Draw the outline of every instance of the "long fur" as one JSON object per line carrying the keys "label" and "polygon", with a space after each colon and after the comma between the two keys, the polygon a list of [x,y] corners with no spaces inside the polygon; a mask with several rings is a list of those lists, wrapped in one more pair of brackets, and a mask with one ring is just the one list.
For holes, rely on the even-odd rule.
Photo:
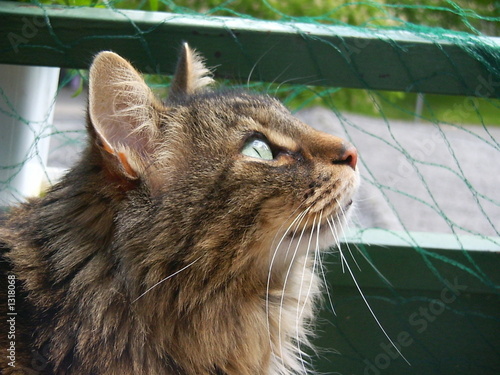
{"label": "long fur", "polygon": [[[206,89],[211,81],[199,57],[185,44],[170,98],[165,105],[156,100],[131,64],[109,51],[97,56],[91,68],[88,126],[89,144],[76,166],[42,198],[35,198],[11,210],[0,229],[0,316],[7,317],[7,279],[15,276],[16,306],[15,368],[4,354],[0,358],[1,374],[88,375],[279,375],[302,374],[310,370],[306,350],[313,326],[316,305],[320,297],[321,250],[337,240],[332,224],[341,224],[358,182],[354,149],[343,140],[318,132],[297,120],[275,99],[241,92],[212,92]],[[253,136],[263,140],[273,150],[273,161],[244,156],[241,151]],[[2,354],[12,344],[4,334],[0,338]],[[0,330],[6,333],[9,327],[5,319],[0,320]]]}

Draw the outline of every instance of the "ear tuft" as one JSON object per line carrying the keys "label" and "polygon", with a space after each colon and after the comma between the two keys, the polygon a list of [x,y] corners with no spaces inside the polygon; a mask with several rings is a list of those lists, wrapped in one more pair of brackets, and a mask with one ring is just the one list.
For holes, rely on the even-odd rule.
{"label": "ear tuft", "polygon": [[191,49],[187,43],[183,43],[181,52],[170,91],[170,95],[174,97],[195,94],[205,89],[214,82],[211,76],[210,70],[205,67],[203,59],[195,50]]}
{"label": "ear tuft", "polygon": [[157,131],[155,107],[159,106],[151,91],[138,72],[134,69],[130,63],[115,53],[106,51],[101,53],[96,56],[89,72],[89,116],[93,127],[101,141],[104,150],[113,155],[125,176],[132,179],[137,178],[148,163],[148,155],[151,154]]}

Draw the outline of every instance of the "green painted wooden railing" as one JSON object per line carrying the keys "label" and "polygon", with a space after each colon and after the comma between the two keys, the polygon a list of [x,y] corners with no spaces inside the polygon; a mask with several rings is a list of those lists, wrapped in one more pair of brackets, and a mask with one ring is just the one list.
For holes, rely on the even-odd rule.
{"label": "green painted wooden railing", "polygon": [[[223,77],[280,82],[289,82],[359,88],[500,98],[500,79],[487,66],[500,64],[500,38],[469,37],[467,41],[458,37],[414,35],[401,31],[363,31],[342,27],[289,23],[279,23],[232,18],[190,16],[151,12],[50,7],[0,2],[0,63],[87,68],[93,56],[100,50],[114,50],[127,58],[146,73],[172,73],[175,66],[176,52],[181,41],[187,41],[206,56],[208,65],[217,67],[216,74]],[[343,266],[338,251],[325,258],[328,270],[325,279],[330,286],[321,315],[316,342],[321,349],[313,358],[318,371],[330,374],[499,374],[500,370],[500,240],[495,238],[391,232],[372,229],[354,234],[343,242],[342,251],[351,267],[351,272]],[[405,359],[392,346],[369,311],[368,304]],[[334,304],[336,315],[331,311],[330,297]],[[351,259],[350,248],[359,266]]]}
{"label": "green painted wooden railing", "polygon": [[[500,97],[500,86],[481,84],[480,78],[487,82],[498,81],[487,68],[487,64],[497,64],[500,51],[500,38],[469,37],[425,35],[418,36],[402,31],[377,31],[369,28],[365,32],[346,27],[307,24],[270,22],[236,18],[191,16],[154,12],[132,11],[89,8],[56,8],[1,2],[0,9],[2,20],[0,27],[0,63],[31,64],[77,68],[87,68],[93,55],[102,50],[113,50],[127,58],[145,72],[172,73],[178,47],[186,39],[207,58],[208,65],[217,67],[216,74],[245,80],[250,77],[255,80],[300,83],[320,85],[476,96]],[[495,48],[494,52],[484,48],[485,45]],[[475,40],[481,43],[471,44]]]}

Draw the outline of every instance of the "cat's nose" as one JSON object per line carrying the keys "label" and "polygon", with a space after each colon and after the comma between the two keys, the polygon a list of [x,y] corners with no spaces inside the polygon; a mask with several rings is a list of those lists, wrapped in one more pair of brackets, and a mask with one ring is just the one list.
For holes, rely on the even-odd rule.
{"label": "cat's nose", "polygon": [[350,166],[354,171],[356,168],[358,157],[357,149],[351,144],[349,143],[345,143],[347,144],[344,144],[343,150],[339,157],[333,160],[333,164],[344,164]]}

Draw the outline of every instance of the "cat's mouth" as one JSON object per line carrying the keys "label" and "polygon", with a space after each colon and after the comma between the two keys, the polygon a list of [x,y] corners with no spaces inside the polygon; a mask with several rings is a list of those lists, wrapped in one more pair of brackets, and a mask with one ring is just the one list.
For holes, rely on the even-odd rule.
{"label": "cat's mouth", "polygon": [[329,176],[323,177],[322,181],[317,181],[310,184],[309,188],[304,196],[306,199],[304,204],[308,206],[311,215],[320,214],[327,216],[344,216],[346,212],[350,209],[353,203],[352,199],[358,185],[356,173],[348,178],[337,179],[333,180],[331,177],[327,182],[323,181]]}

